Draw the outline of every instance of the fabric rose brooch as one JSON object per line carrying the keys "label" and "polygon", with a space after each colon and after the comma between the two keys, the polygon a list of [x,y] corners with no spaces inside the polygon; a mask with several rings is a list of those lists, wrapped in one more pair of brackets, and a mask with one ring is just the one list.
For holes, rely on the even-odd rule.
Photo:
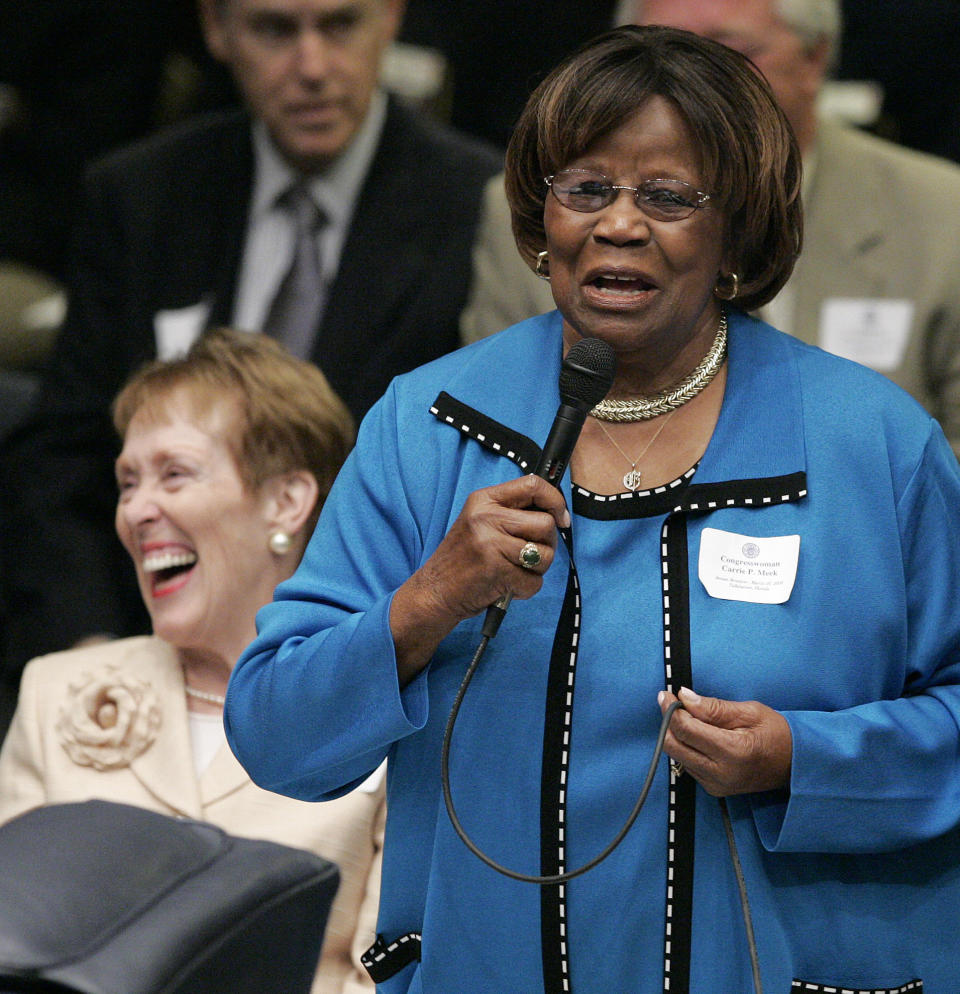
{"label": "fabric rose brooch", "polygon": [[61,710],[56,727],[62,745],[69,756],[77,764],[103,771],[125,767],[149,748],[156,738],[161,722],[161,712],[155,693],[149,684],[114,666],[107,666],[92,674],[84,673],[78,682],[70,685],[67,702]]}

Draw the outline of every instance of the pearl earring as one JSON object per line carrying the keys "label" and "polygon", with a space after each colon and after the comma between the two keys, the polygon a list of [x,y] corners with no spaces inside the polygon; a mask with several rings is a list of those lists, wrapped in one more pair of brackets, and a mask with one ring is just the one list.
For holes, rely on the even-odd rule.
{"label": "pearl earring", "polygon": [[283,530],[279,530],[270,534],[268,543],[271,551],[276,555],[281,556],[287,553],[291,549],[293,542],[292,538],[289,533]]}

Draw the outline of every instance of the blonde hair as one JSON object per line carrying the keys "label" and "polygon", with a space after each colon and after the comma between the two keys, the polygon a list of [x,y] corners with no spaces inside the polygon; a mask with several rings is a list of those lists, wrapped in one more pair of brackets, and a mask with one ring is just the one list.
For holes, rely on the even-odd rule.
{"label": "blonde hair", "polygon": [[236,408],[233,429],[227,443],[233,452],[240,477],[248,489],[255,492],[267,479],[295,470],[309,470],[318,481],[319,497],[308,527],[313,526],[333,482],[354,442],[353,417],[316,366],[292,356],[282,345],[265,335],[215,328],[196,340],[186,355],[168,360],[154,360],[132,375],[113,402],[113,423],[122,440],[136,414],[162,421],[166,404],[173,395],[185,396],[198,416],[225,401]]}
{"label": "blonde hair", "polygon": [[506,188],[518,250],[530,266],[547,243],[543,217],[547,189],[543,178],[557,172],[631,117],[656,95],[668,99],[685,121],[701,153],[704,188],[723,215],[732,271],[739,276],[738,306],[750,311],[770,301],[789,278],[802,244],[801,155],[791,128],[768,86],[745,57],[720,44],[685,31],[657,26],[625,26],[597,37],[553,70],[530,96],[506,151]]}

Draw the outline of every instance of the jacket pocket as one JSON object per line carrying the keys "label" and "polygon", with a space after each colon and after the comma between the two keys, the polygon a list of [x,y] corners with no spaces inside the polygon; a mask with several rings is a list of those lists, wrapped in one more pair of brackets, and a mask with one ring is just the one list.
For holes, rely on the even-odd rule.
{"label": "jacket pocket", "polygon": [[923,980],[913,980],[900,986],[891,988],[853,988],[838,984],[819,984],[795,979],[792,984],[791,994],[923,994]]}
{"label": "jacket pocket", "polygon": [[378,935],[375,943],[361,956],[361,961],[374,983],[382,983],[388,980],[413,962],[420,962],[421,935],[417,933],[408,933],[388,944],[382,935]]}

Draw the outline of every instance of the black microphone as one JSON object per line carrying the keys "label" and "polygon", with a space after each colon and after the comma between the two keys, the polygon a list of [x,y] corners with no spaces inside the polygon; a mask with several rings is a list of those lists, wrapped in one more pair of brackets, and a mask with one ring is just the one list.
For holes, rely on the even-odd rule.
{"label": "black microphone", "polygon": [[[534,473],[558,488],[570,459],[589,411],[606,396],[612,384],[615,372],[616,358],[613,349],[604,341],[594,338],[582,339],[570,349],[562,363],[559,379],[560,404]],[[512,594],[505,594],[487,609],[482,634],[488,638],[494,637],[512,600]]]}

